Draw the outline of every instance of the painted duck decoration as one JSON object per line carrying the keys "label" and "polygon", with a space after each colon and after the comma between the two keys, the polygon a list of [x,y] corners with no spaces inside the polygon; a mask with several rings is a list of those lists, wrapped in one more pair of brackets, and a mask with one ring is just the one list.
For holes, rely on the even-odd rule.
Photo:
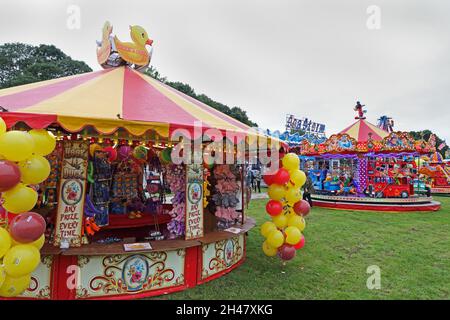
{"label": "painted duck decoration", "polygon": [[114,42],[116,49],[119,54],[121,58],[129,63],[134,64],[138,66],[146,66],[149,64],[151,56],[151,52],[147,51],[146,45],[152,45],[153,41],[149,37],[146,31],[142,27],[134,25],[136,26],[130,26],[130,35],[133,42],[123,42],[118,39],[116,35],[114,38]]}
{"label": "painted duck decoration", "polygon": [[109,21],[106,21],[103,27],[102,32],[102,39],[101,41],[97,41],[98,48],[97,49],[97,58],[100,65],[102,65],[106,63],[111,53],[111,40],[112,26]]}

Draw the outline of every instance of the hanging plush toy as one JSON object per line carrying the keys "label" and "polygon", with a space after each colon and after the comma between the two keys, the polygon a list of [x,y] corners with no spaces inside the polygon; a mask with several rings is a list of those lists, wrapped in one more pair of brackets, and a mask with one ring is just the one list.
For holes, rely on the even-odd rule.
{"label": "hanging plush toy", "polygon": [[91,200],[89,195],[86,195],[85,199],[84,210],[85,219],[84,222],[84,227],[82,230],[82,236],[85,233],[91,236],[95,234],[95,232],[99,231],[100,229],[96,223],[95,220],[95,216],[103,213],[95,207]]}

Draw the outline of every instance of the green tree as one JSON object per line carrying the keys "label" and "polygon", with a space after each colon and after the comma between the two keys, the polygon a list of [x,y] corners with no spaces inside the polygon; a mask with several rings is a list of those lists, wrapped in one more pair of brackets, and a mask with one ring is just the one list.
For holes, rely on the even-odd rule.
{"label": "green tree", "polygon": [[51,79],[93,71],[85,62],[77,61],[72,59],[53,45],[42,45],[36,46],[20,43],[7,43],[0,46],[0,88],[4,88]]}
{"label": "green tree", "polygon": [[153,67],[150,67],[145,73],[150,76],[191,97],[196,99],[213,108],[247,125],[252,127],[256,127],[258,125],[256,123],[250,120],[245,110],[239,107],[235,106],[230,108],[230,107],[222,103],[216,101],[204,94],[197,94],[193,88],[188,84],[179,81],[175,82],[168,81],[166,77],[162,77],[160,73]]}

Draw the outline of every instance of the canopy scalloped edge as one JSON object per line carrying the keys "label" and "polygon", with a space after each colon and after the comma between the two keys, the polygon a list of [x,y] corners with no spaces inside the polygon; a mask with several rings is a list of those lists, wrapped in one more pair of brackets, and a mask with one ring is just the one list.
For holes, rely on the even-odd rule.
{"label": "canopy scalloped edge", "polygon": [[[87,127],[91,126],[98,132],[106,135],[110,135],[122,128],[134,136],[141,136],[150,130],[155,131],[160,137],[169,138],[171,132],[177,129],[183,129],[187,130],[191,133],[195,133],[195,129],[192,127],[179,126],[160,123],[120,120],[122,119],[113,120],[90,118],[83,118],[63,116],[15,112],[2,112],[0,115],[4,120],[8,128],[10,128],[18,123],[22,122],[34,129],[44,129],[54,124],[61,126],[65,130],[72,133],[76,133],[80,132]],[[238,137],[238,141],[246,136],[250,137],[250,140],[255,139],[260,143],[270,144],[270,141],[280,143],[285,149],[289,149],[286,143],[278,139],[262,135],[256,132],[231,132],[233,136]],[[225,134],[224,130],[219,130]]]}
{"label": "canopy scalloped edge", "polygon": [[9,128],[20,122],[22,122],[34,129],[41,129],[46,128],[54,124],[58,124],[64,129],[72,133],[79,132],[88,126],[92,126],[98,132],[102,134],[112,134],[120,128],[127,130],[131,135],[140,136],[149,130],[154,130],[162,137],[168,138],[169,134],[169,126],[165,124],[146,122],[119,120],[112,120],[89,118],[80,118],[64,116],[38,114],[34,114],[17,112],[5,112],[0,114]]}

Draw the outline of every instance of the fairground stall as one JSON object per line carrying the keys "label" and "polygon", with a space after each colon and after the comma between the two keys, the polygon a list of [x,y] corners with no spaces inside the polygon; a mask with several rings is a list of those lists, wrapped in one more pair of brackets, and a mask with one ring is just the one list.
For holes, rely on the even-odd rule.
{"label": "fairground stall", "polygon": [[312,196],[314,205],[337,209],[387,211],[397,212],[406,211],[434,211],[440,209],[440,203],[432,199],[426,189],[421,190],[417,187],[418,183],[418,169],[415,161],[420,155],[432,152],[435,147],[432,141],[415,141],[407,132],[388,132],[368,122],[362,112],[355,118],[357,121],[337,134],[331,135],[324,143],[314,144],[304,141],[295,151],[302,160],[302,169],[308,173],[314,185],[315,192]]}
{"label": "fairground stall", "polygon": [[429,156],[423,156],[417,160],[417,164],[419,168],[419,172],[421,179],[425,181],[426,185],[428,185],[432,194],[441,195],[450,195],[450,168],[447,162],[444,161],[442,156],[439,152],[435,152]]}
{"label": "fairground stall", "polygon": [[[104,70],[0,90],[1,116],[10,132],[45,129],[53,133],[57,141],[54,151],[46,156],[51,168],[48,180],[24,189],[37,194],[36,206],[31,210],[45,218],[47,225],[40,263],[31,275],[31,284],[19,297],[31,299],[125,299],[159,295],[190,288],[221,276],[243,263],[246,255],[246,232],[255,225],[254,220],[245,216],[243,166],[235,161],[240,151],[236,144],[244,144],[246,157],[249,150],[266,151],[261,145],[269,140],[258,134],[253,134],[249,127],[190,97],[138,71],[144,63],[131,64],[116,57]],[[185,144],[188,136],[193,136],[194,142],[199,143],[201,156],[208,154],[213,157],[221,154],[232,159],[232,164],[190,163],[175,164],[174,154],[185,156],[190,154],[191,146]],[[212,144],[213,136],[232,132],[235,144]],[[2,212],[2,222],[5,227],[15,216],[6,209],[12,206],[8,199]],[[102,48],[110,33],[107,23],[104,30],[103,44],[99,45],[99,62]],[[3,295],[13,295],[16,289],[12,288]],[[212,129],[216,130],[215,134],[206,133]],[[151,44],[147,37],[143,43]]]}

